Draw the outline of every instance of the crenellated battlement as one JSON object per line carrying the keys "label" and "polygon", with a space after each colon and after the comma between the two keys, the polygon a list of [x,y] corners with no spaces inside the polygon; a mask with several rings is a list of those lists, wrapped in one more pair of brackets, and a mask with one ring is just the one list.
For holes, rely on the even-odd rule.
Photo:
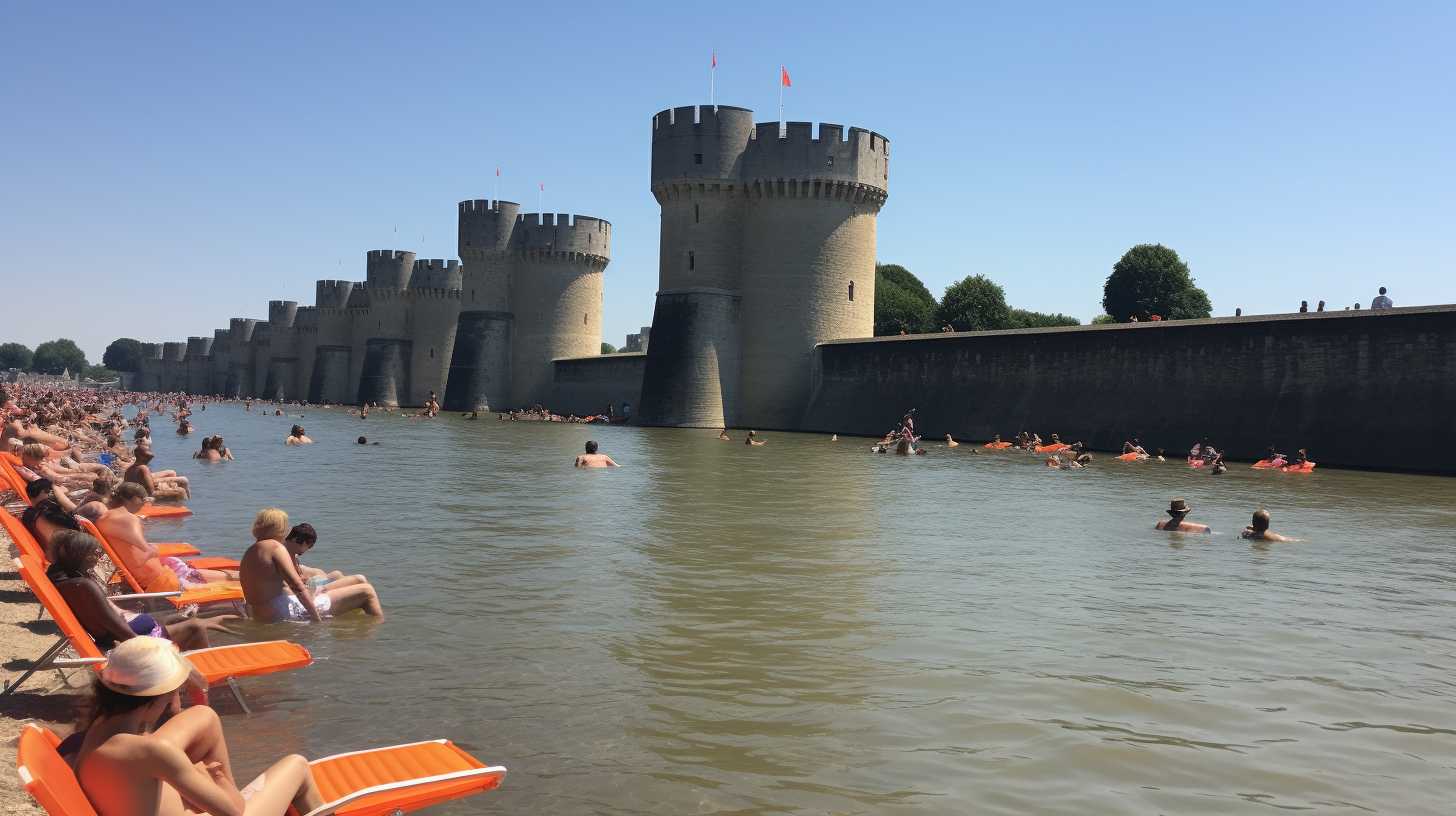
{"label": "crenellated battlement", "polygon": [[604,220],[587,216],[574,216],[570,214],[531,213],[519,215],[515,226],[511,247],[514,252],[530,257],[545,254],[560,257],[580,257],[584,260],[605,263],[610,260],[610,223]]}
{"label": "crenellated battlement", "polygon": [[313,306],[300,306],[297,310],[294,322],[294,328],[302,330],[309,330],[316,329],[318,325],[318,308]]}
{"label": "crenellated battlement", "polygon": [[297,302],[282,300],[271,300],[269,304],[268,311],[269,315],[268,322],[276,327],[285,328],[293,325],[298,307]]}
{"label": "crenellated battlement", "polygon": [[445,290],[461,290],[462,272],[459,261],[438,259],[415,260],[411,275],[410,290],[438,289]]}
{"label": "crenellated battlement", "polygon": [[660,112],[652,118],[652,144],[651,183],[654,189],[663,184],[682,179],[720,180],[737,179],[740,175],[742,157],[754,132],[753,111],[745,108],[703,105],[672,108]]}
{"label": "crenellated battlement", "polygon": [[187,348],[187,342],[176,342],[171,341],[162,343],[162,359],[170,361],[181,361],[185,359]]}
{"label": "crenellated battlement", "polygon": [[353,286],[348,299],[344,307],[351,310],[365,309],[369,308],[370,300],[370,293],[366,283],[356,282]]}
{"label": "crenellated battlement", "polygon": [[809,122],[787,122],[781,130],[778,122],[758,123],[743,159],[742,177],[745,182],[772,180],[840,181],[888,191],[889,142],[880,134],[857,127],[849,128],[847,135],[842,125],[826,123],[818,124],[818,135],[814,131],[814,124]]}
{"label": "crenellated battlement", "polygon": [[371,288],[403,289],[408,288],[410,277],[416,257],[414,252],[399,250],[372,250],[367,252],[366,261],[366,285]]}
{"label": "crenellated battlement", "polygon": [[344,280],[318,280],[316,284],[315,305],[319,307],[344,308],[348,302],[350,295],[355,285],[353,282]]}
{"label": "crenellated battlement", "polygon": [[502,252],[508,249],[520,206],[517,202],[482,200],[461,201],[458,205],[458,254],[463,258],[473,254],[489,252]]}
{"label": "crenellated battlement", "polygon": [[251,342],[258,320],[246,318],[231,318],[229,322],[229,328],[231,340],[235,344]]}
{"label": "crenellated battlement", "polygon": [[210,355],[214,340],[212,337],[193,336],[188,338],[186,346],[186,355],[187,359],[199,359],[204,358]]}

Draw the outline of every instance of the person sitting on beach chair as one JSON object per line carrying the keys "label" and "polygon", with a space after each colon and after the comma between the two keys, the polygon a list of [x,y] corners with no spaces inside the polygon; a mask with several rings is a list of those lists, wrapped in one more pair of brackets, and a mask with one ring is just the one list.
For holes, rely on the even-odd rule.
{"label": "person sitting on beach chair", "polygon": [[266,508],[256,515],[252,529],[255,540],[241,559],[240,578],[250,613],[255,619],[266,622],[297,621],[321,622],[326,614],[336,615],[362,608],[368,615],[383,618],[382,606],[376,591],[362,575],[334,581],[313,592],[299,569],[298,557],[312,548],[314,542],[306,535],[291,537],[287,513],[278,508]]}
{"label": "person sitting on beach chair", "polygon": [[124,482],[112,490],[111,507],[96,523],[96,527],[116,551],[145,592],[167,592],[208,583],[236,580],[236,574],[227,571],[195,568],[178,558],[160,556],[156,546],[146,540],[141,518],[137,514],[146,503],[146,495],[143,488],[135,482]]}

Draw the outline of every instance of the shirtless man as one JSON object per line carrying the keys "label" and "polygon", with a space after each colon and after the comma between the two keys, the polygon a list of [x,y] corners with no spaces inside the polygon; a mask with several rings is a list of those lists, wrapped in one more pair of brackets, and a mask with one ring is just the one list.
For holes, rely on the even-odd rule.
{"label": "shirtless man", "polygon": [[141,518],[135,514],[147,503],[143,488],[135,482],[125,482],[112,489],[111,507],[95,524],[96,529],[105,537],[106,541],[123,561],[144,592],[158,592],[175,591],[190,585],[236,580],[237,574],[230,571],[196,569],[177,558],[160,556],[156,546],[146,541]]}
{"label": "shirtless man", "polygon": [[732,441],[731,437],[728,433],[727,429],[725,428],[720,430],[718,437],[719,441]]}
{"label": "shirtless man", "polygon": [[213,709],[204,705],[181,710],[180,691],[192,674],[192,666],[168,640],[142,635],[123,642],[112,651],[94,686],[94,719],[60,746],[63,754],[74,752],[72,763],[81,788],[100,816],[182,816],[195,810],[221,816],[282,816],[291,805],[303,814],[324,804],[305,758],[294,753],[277,761],[241,791],[236,784],[220,719]]}
{"label": "shirtless man", "polygon": [[1178,532],[1211,533],[1210,528],[1206,525],[1190,522],[1184,520],[1192,509],[1183,498],[1175,498],[1170,503],[1169,509],[1166,511],[1170,518],[1156,523],[1155,528],[1159,530]]}
{"label": "shirtless man", "polygon": [[946,439],[946,447],[951,448],[958,447],[960,443],[953,439],[953,436],[947,432]]}
{"label": "shirtless man", "polygon": [[313,440],[305,434],[304,429],[301,425],[294,424],[291,429],[290,434],[285,440],[285,444],[290,446],[299,445],[306,445],[313,444]]}
{"label": "shirtless man", "polygon": [[1270,513],[1264,509],[1259,509],[1253,513],[1251,524],[1241,532],[1241,537],[1245,539],[1274,542],[1287,542],[1296,540],[1273,532],[1269,529],[1270,523]]}
{"label": "shirtless man", "polygon": [[312,548],[314,542],[291,537],[287,514],[279,508],[266,508],[256,515],[252,530],[255,541],[241,559],[240,575],[243,591],[251,614],[255,619],[265,622],[300,621],[321,622],[325,614],[338,615],[361,607],[368,615],[383,619],[382,606],[375,589],[360,575],[327,584],[316,593],[312,592],[299,568],[298,557]]}
{"label": "shirtless man", "polygon": [[190,498],[190,484],[186,477],[176,476],[162,477],[155,474],[149,469],[149,464],[154,458],[149,448],[139,446],[134,449],[135,462],[124,472],[123,482],[140,484],[149,496],[160,498]]}
{"label": "shirtless man", "polygon": [[585,453],[577,456],[573,466],[580,468],[596,468],[621,467],[611,457],[605,454],[598,453],[598,443],[593,440],[585,443]]}
{"label": "shirtless man", "polygon": [[756,431],[750,430],[745,438],[746,444],[750,446],[762,446],[767,444],[765,441],[757,439]]}
{"label": "shirtless man", "polygon": [[85,488],[95,476],[86,472],[67,472],[48,460],[47,449],[39,443],[27,443],[21,449],[20,457],[23,463],[15,471],[28,482],[44,477],[65,488]]}

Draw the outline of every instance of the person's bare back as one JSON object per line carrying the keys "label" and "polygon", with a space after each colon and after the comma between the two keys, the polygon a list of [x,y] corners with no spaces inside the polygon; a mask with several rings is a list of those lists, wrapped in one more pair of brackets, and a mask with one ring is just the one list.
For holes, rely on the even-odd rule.
{"label": "person's bare back", "polygon": [[94,523],[143,588],[152,585],[167,569],[161,562],[156,547],[147,542],[140,518],[122,505],[108,510]]}
{"label": "person's bare back", "polygon": [[585,446],[585,453],[577,456],[574,463],[574,467],[583,468],[598,468],[621,467],[609,455],[598,453],[598,444],[594,441],[588,441]]}
{"label": "person's bare back", "polygon": [[254,618],[267,622],[274,622],[281,619],[277,609],[277,600],[291,591],[295,596],[302,597],[307,593],[307,586],[298,572],[291,556],[281,542],[275,539],[263,539],[256,542],[248,548],[240,562],[239,578],[246,601]]}

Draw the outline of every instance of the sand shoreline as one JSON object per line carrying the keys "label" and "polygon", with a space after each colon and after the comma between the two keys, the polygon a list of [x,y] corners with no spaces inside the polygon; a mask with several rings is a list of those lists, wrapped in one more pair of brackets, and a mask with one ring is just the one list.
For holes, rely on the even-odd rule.
{"label": "sand shoreline", "polygon": [[[21,787],[15,768],[15,749],[18,735],[25,723],[36,722],[63,734],[70,731],[77,705],[83,700],[79,688],[66,690],[54,671],[33,674],[21,689],[0,703],[0,812],[8,814],[40,814],[44,813]],[[9,536],[0,529],[0,550],[5,559],[0,568],[0,653],[6,657],[0,668],[0,681],[8,685],[51,645],[60,633],[48,615],[37,621],[38,603],[13,566],[17,553]],[[73,675],[72,682],[84,680],[84,675]]]}

